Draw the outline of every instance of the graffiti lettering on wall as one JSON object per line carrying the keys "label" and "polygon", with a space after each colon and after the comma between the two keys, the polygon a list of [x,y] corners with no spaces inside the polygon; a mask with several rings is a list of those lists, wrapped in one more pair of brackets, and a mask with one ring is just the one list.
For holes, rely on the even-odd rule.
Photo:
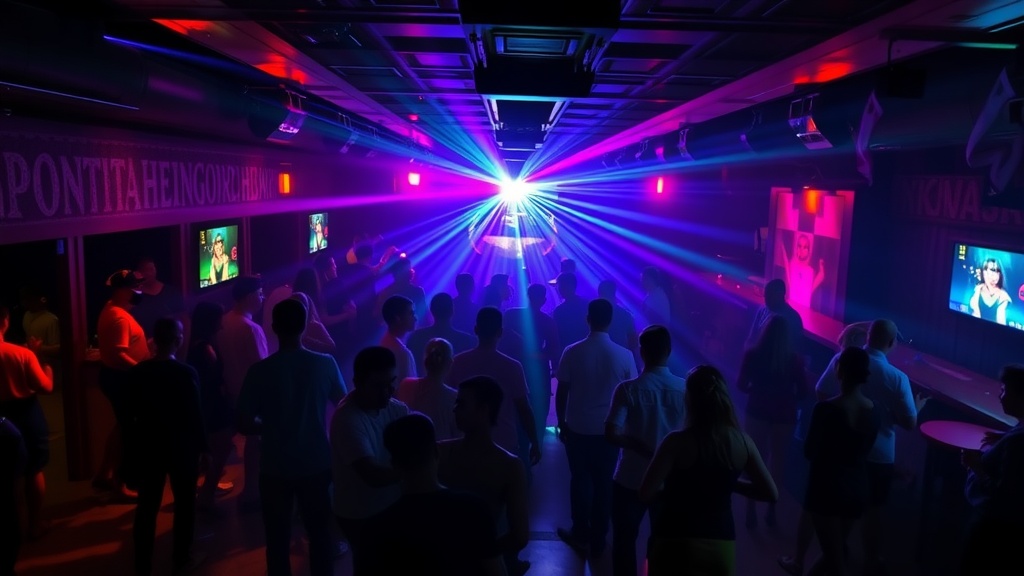
{"label": "graffiti lettering on wall", "polygon": [[0,222],[25,222],[96,215],[117,215],[182,208],[207,207],[274,199],[277,195],[279,170],[260,157],[207,153],[181,149],[113,141],[94,141],[78,138],[37,138],[20,134],[0,133]]}
{"label": "graffiti lettering on wall", "polygon": [[898,213],[909,218],[951,223],[992,225],[1018,228],[1024,225],[1024,216],[1019,209],[982,205],[981,195],[985,185],[984,178],[969,176],[937,175],[935,176],[903,176],[895,179],[893,188],[897,191]]}

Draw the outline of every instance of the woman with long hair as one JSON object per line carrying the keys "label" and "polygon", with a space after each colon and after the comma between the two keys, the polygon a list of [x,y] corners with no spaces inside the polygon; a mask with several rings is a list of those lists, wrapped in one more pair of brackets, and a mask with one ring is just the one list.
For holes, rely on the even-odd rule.
{"label": "woman with long hair", "polygon": [[[745,353],[741,364],[737,387],[742,392],[748,394],[746,406],[746,429],[764,455],[772,476],[778,479],[784,470],[786,449],[794,430],[800,401],[810,395],[803,360],[792,348],[788,322],[783,317],[776,315],[769,319],[756,342]],[[746,523],[748,528],[755,528],[757,524],[756,505],[751,499],[747,508]],[[776,522],[775,504],[769,504],[765,520],[767,526],[774,526]]]}
{"label": "woman with long hair", "polygon": [[[200,387],[200,399],[210,450],[210,459],[205,472],[204,482],[198,493],[197,509],[206,512],[214,512],[214,501],[220,478],[233,445],[233,417],[228,399],[224,389],[223,362],[215,339],[222,327],[221,320],[225,310],[221,305],[209,302],[199,302],[192,313],[190,339],[186,361],[198,372]],[[222,488],[230,489],[226,482]]]}
{"label": "woman with long hair", "polygon": [[849,564],[845,555],[846,541],[853,522],[862,515],[868,504],[869,481],[867,467],[867,456],[875,441],[881,422],[880,415],[873,402],[862,393],[861,386],[868,379],[870,359],[867,352],[861,348],[849,347],[842,352],[836,364],[836,375],[841,387],[840,395],[816,404],[812,413],[810,426],[804,447],[805,456],[810,462],[804,509],[810,514],[823,556],[810,570],[808,574],[827,574],[831,576],[842,576],[849,571]]}
{"label": "woman with long hair", "polygon": [[460,433],[455,424],[453,411],[458,391],[447,385],[447,379],[451,369],[453,358],[453,347],[446,339],[436,338],[428,341],[425,347],[423,362],[427,374],[420,378],[413,377],[404,379],[399,385],[395,395],[396,399],[408,405],[409,409],[427,415],[434,424],[438,441],[460,437]]}
{"label": "woman with long hair", "polygon": [[1006,325],[1006,311],[1012,300],[1004,287],[1004,275],[1001,263],[996,258],[987,258],[977,271],[978,281],[969,303],[971,311],[973,316],[1001,324]]}
{"label": "woman with long hair", "polygon": [[[642,501],[653,502],[652,531],[648,549],[649,576],[735,576],[735,530],[731,505],[733,493],[772,503],[778,499],[778,490],[753,441],[740,429],[724,378],[715,367],[703,365],[692,369],[686,377],[686,424],[683,430],[670,433],[658,447],[638,492]],[[744,472],[749,479],[739,479]]]}

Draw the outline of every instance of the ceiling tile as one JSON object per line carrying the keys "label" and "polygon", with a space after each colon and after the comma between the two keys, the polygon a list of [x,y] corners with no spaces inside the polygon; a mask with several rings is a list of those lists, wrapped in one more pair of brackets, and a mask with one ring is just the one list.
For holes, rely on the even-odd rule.
{"label": "ceiling tile", "polygon": [[469,44],[465,38],[447,38],[416,36],[390,36],[385,39],[396,52],[469,54]]}
{"label": "ceiling tile", "polygon": [[644,59],[675,60],[682,56],[691,46],[683,44],[669,44],[613,41],[603,53],[601,58],[608,59]]}
{"label": "ceiling tile", "polygon": [[413,68],[435,68],[466,69],[470,68],[470,64],[468,55],[462,54],[440,53],[408,53],[403,55],[409,65]]}

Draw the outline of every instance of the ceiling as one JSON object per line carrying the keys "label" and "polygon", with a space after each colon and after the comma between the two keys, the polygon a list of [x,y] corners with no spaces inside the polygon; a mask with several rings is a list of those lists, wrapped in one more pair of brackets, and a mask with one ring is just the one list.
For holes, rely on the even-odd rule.
{"label": "ceiling", "polygon": [[1024,2],[1004,0],[549,0],[544,1],[454,0],[112,0],[98,16],[121,24],[154,20],[208,48],[289,82],[294,87],[431,148],[467,155],[467,147],[483,147],[487,156],[504,160],[515,175],[524,160],[537,156],[547,165],[571,157],[582,158],[793,93],[801,85],[832,81],[956,42],[1022,32]]}

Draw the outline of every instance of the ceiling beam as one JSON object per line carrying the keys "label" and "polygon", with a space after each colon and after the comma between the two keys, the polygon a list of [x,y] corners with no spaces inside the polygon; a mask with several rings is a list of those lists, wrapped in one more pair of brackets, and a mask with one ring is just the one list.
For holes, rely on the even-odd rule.
{"label": "ceiling beam", "polygon": [[74,5],[66,11],[114,21],[121,20],[147,20],[154,19],[220,21],[268,21],[286,23],[309,23],[340,22],[370,24],[400,24],[404,23],[454,25],[461,25],[458,11],[392,9],[376,7],[371,10],[361,9],[325,9],[267,8],[242,9],[219,5],[168,4],[164,5],[140,4],[136,2],[125,2],[120,6],[109,6],[98,9],[89,5]]}
{"label": "ceiling beam", "polygon": [[[68,11],[115,21],[160,19],[177,20],[230,21],[249,20],[265,22],[322,24],[326,22],[339,22],[369,24],[409,24],[461,25],[459,11],[391,9],[379,7],[369,9],[325,9],[267,8],[241,9],[224,6],[177,4],[160,5],[131,3],[127,2],[120,7],[112,6],[97,9],[91,6],[73,5]],[[656,17],[622,16],[618,29],[631,30],[674,30],[685,29],[692,32],[723,32],[727,33],[768,32],[790,33],[794,32],[836,34],[850,27],[842,22],[808,19],[787,19],[703,16],[689,15]]]}
{"label": "ceiling beam", "polygon": [[675,30],[684,29],[689,32],[757,33],[805,33],[838,34],[850,28],[849,24],[837,21],[830,21],[803,19],[783,19],[761,18],[684,16],[650,17],[623,16],[620,21],[619,30]]}

